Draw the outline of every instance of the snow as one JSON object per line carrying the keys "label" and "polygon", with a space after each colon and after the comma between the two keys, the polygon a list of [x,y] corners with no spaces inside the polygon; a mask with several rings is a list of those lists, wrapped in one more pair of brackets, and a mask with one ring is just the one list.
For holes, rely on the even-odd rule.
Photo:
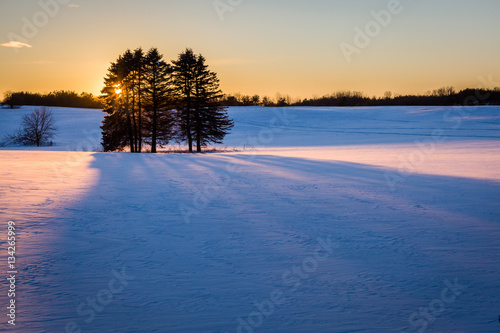
{"label": "snow", "polygon": [[[60,131],[54,146],[37,148],[0,148],[0,225],[6,233],[8,220],[15,220],[19,230],[16,250],[19,268],[16,299],[18,315],[15,328],[6,324],[5,313],[0,329],[15,332],[413,332],[498,332],[500,277],[500,204],[500,107],[275,108],[229,108],[236,125],[222,146],[226,151],[201,155],[98,153],[100,110],[53,108]],[[0,134],[16,129],[22,116],[34,108],[28,107],[18,110],[0,110]],[[2,235],[0,272],[6,272],[6,238]],[[8,303],[6,282],[0,287],[0,305],[5,309]]]}
{"label": "snow", "polygon": [[[101,110],[92,109],[64,108],[53,107],[48,109],[53,111],[57,130],[57,135],[54,139],[54,145],[49,147],[42,147],[38,148],[28,147],[12,147],[2,148],[2,150],[26,150],[49,151],[76,151],[89,150],[87,151],[99,150],[101,137],[100,132],[101,121],[104,115]],[[2,121],[0,124],[0,142],[2,142],[5,134],[11,133],[20,127],[24,115],[32,112],[37,107],[23,107],[20,109],[0,109],[0,118]]]}

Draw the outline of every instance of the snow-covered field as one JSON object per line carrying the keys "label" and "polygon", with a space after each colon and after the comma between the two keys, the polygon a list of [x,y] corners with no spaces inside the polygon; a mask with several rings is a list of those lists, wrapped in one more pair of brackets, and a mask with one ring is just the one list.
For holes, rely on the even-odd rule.
{"label": "snow-covered field", "polygon": [[[98,153],[100,110],[54,109],[60,131],[54,146],[42,148],[0,148],[0,273],[4,278],[7,271],[7,221],[14,220],[17,226],[16,327],[7,324],[8,280],[0,287],[1,329],[16,332],[447,332],[498,332],[500,277],[500,107],[278,108],[229,108],[236,125],[224,144],[225,152],[198,155]],[[33,108],[0,111],[0,136],[18,127],[22,116]]]}

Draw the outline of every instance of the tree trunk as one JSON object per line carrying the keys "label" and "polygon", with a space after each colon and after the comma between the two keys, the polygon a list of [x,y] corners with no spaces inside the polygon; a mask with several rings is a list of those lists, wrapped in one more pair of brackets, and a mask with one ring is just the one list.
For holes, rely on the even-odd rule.
{"label": "tree trunk", "polygon": [[141,72],[139,69],[138,78],[138,153],[142,152],[142,115],[141,94]]}
{"label": "tree trunk", "polygon": [[134,141],[132,124],[130,115],[128,97],[128,91],[126,91],[126,112],[127,124],[129,135],[130,149],[131,153],[134,153],[135,152],[134,145]]}
{"label": "tree trunk", "polygon": [[188,108],[186,128],[188,137],[189,153],[193,153],[193,142],[191,130],[190,117],[190,111]]}
{"label": "tree trunk", "polygon": [[189,152],[189,153],[193,153],[193,140],[191,130],[191,99],[190,94],[188,91],[187,100],[187,110],[186,115],[187,119],[186,120],[186,129],[188,138]]}
{"label": "tree trunk", "polygon": [[151,152],[153,153],[157,153],[157,147],[156,149],[157,143],[157,109],[155,105],[154,107],[153,118],[153,122],[152,127],[153,125],[152,132],[152,143]]}
{"label": "tree trunk", "polygon": [[135,112],[135,104],[136,106],[135,97],[136,99],[134,90],[133,92],[132,90],[132,108],[131,106],[132,111],[131,115],[133,127],[133,132],[134,148],[134,152],[138,152],[138,137],[137,122],[137,118]]}
{"label": "tree trunk", "polygon": [[199,114],[199,109],[196,114],[196,119],[197,123],[196,124],[196,137],[197,149],[197,153],[201,153],[202,152],[201,145],[201,123],[200,115]]}
{"label": "tree trunk", "polygon": [[195,79],[195,94],[196,92],[195,101],[196,99],[195,107],[196,125],[195,129],[196,131],[196,135],[197,153],[201,153],[201,134],[202,126],[200,116],[199,93],[199,84],[198,80]]}
{"label": "tree trunk", "polygon": [[202,152],[201,143],[199,136],[198,134],[197,143],[197,153],[201,153]]}

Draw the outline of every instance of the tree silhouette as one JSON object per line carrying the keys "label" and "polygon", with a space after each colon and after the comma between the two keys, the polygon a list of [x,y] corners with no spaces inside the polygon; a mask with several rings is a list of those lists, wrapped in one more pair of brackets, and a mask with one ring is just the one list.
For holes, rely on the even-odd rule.
{"label": "tree silhouette", "polygon": [[173,109],[174,98],[171,80],[172,67],[163,60],[163,57],[156,48],[152,48],[145,57],[144,61],[145,67],[145,85],[144,89],[145,95],[145,107],[147,126],[150,131],[148,135],[152,153],[156,153],[158,144],[168,144],[174,133],[173,127],[175,122]]}
{"label": "tree silhouette", "polygon": [[172,82],[177,91],[178,101],[179,138],[188,142],[189,152],[193,153],[193,143],[196,142],[196,146],[197,152],[202,152],[202,147],[211,142],[219,144],[233,126],[233,122],[228,118],[226,108],[221,105],[221,100],[223,96],[219,88],[219,81],[216,74],[210,71],[205,63],[205,58],[201,55],[195,55],[191,49],[187,49],[180,54],[178,60],[173,61],[174,69]]}
{"label": "tree silhouette", "polygon": [[197,61],[196,56],[192,50],[193,49],[187,49],[179,55],[177,60],[172,62],[173,66],[172,83],[176,89],[177,101],[177,113],[179,124],[179,130],[178,135],[181,140],[187,140],[190,154],[193,152],[193,138],[192,127],[194,100],[194,95],[193,97],[195,70]]}
{"label": "tree silhouette", "polygon": [[134,51],[133,57],[132,76],[132,87],[134,106],[133,110],[137,109],[137,123],[135,129],[136,136],[135,147],[135,152],[142,152],[143,128],[142,124],[143,120],[143,110],[142,99],[144,91],[143,90],[145,77],[144,76],[145,69],[144,68],[145,64],[144,53],[141,47]]}
{"label": "tree silhouette", "polygon": [[30,146],[35,146],[39,147],[48,144],[50,140],[56,135],[55,119],[53,113],[45,107],[35,108],[35,110],[31,113],[23,116],[21,127],[17,132],[9,136],[7,140],[16,144],[20,144]]}
{"label": "tree silhouette", "polygon": [[186,49],[171,66],[163,60],[163,56],[154,48],[150,49],[146,55],[140,48],[133,52],[128,50],[112,63],[104,80],[103,97],[105,115],[102,126],[102,144],[105,151],[122,150],[129,146],[131,152],[141,152],[145,143],[151,145],[151,152],[156,154],[158,145],[167,144],[174,136],[181,141],[188,141],[189,152],[193,152],[193,144],[196,143],[197,152],[201,152],[202,147],[211,142],[220,143],[233,125],[227,115],[226,108],[221,105],[222,94],[216,74],[210,71],[203,56],[194,54],[191,49]]}
{"label": "tree silhouette", "polygon": [[105,86],[102,90],[104,105],[103,112],[108,113],[104,118],[101,128],[103,136],[102,143],[104,151],[108,151],[123,150],[128,143],[131,152],[135,152],[134,130],[132,124],[132,120],[129,101],[130,95],[130,83],[129,76],[133,57],[129,49],[124,54],[119,57],[116,62],[111,63],[104,81]]}
{"label": "tree silhouette", "polygon": [[219,87],[219,81],[216,74],[210,71],[205,63],[205,59],[202,55],[198,55],[196,65],[194,79],[194,114],[195,122],[194,131],[196,139],[197,153],[201,152],[202,146],[206,146],[209,142],[216,143],[222,143],[223,138],[227,135],[233,126],[233,122],[228,117],[226,107],[221,106],[220,101],[223,95]]}

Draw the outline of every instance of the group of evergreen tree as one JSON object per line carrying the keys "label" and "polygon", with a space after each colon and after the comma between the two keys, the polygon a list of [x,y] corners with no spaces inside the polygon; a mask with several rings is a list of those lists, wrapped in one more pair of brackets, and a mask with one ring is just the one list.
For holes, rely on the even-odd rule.
{"label": "group of evergreen tree", "polygon": [[89,93],[84,92],[80,94],[73,91],[56,91],[45,94],[26,92],[12,92],[8,91],[5,95],[2,105],[6,106],[13,109],[23,105],[38,106],[68,107],[81,108],[94,108],[98,109],[102,108],[102,104],[99,98]]}
{"label": "group of evergreen tree", "polygon": [[223,95],[219,88],[219,81],[216,74],[208,69],[205,58],[201,55],[196,55],[191,49],[187,49],[171,64],[167,63],[155,47],[145,53],[140,47],[134,51],[128,50],[112,63],[105,79],[105,86],[102,91],[103,95],[105,117],[101,128],[103,136],[102,143],[105,151],[122,150],[129,146],[131,152],[141,153],[145,145],[150,146],[152,154],[157,152],[157,146],[163,146],[174,140],[188,143],[189,152],[193,152],[193,145],[199,153],[208,143],[220,143],[233,126],[233,122],[228,117],[226,108],[220,104]]}

